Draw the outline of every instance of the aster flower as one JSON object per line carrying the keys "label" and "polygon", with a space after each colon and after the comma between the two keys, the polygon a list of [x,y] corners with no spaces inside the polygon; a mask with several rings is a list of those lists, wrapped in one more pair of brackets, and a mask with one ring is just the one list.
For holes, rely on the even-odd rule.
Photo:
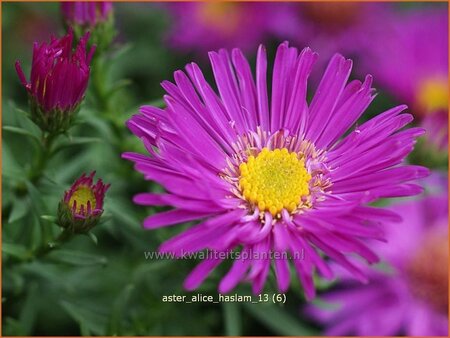
{"label": "aster flower", "polygon": [[[270,32],[276,36],[289,39],[301,45],[308,45],[319,53],[325,61],[337,51],[353,57],[359,57],[364,50],[372,44],[372,37],[376,35],[379,30],[389,31],[384,22],[380,25],[380,18],[394,17],[392,4],[383,3],[345,2],[324,2],[308,1],[310,2],[287,3],[279,6],[271,23]],[[327,65],[319,61],[322,68]]]}
{"label": "aster flower", "polygon": [[73,34],[72,31],[60,39],[52,37],[50,43],[34,43],[30,82],[28,83],[18,60],[15,65],[19,78],[29,95],[32,120],[44,131],[52,133],[64,132],[69,128],[84,96],[87,87],[90,74],[90,62],[94,51],[93,47],[87,54],[86,45],[89,37],[88,33],[82,38],[74,51],[72,52]]}
{"label": "aster flower", "polygon": [[[448,336],[448,192],[393,206],[389,209],[401,215],[403,219],[401,224],[386,223],[388,245],[374,245],[374,249],[379,252],[385,263],[389,265],[389,269],[379,270],[363,268],[371,279],[368,285],[355,284],[342,269],[339,274],[341,278],[340,287],[321,296],[326,303],[330,303],[328,308],[310,305],[305,312],[326,327],[326,335],[389,336],[401,335],[412,336]],[[447,182],[443,182],[439,190],[446,189]]]}
{"label": "aster flower", "polygon": [[[289,253],[307,298],[314,298],[313,272],[317,269],[323,277],[332,278],[332,273],[321,253],[340,263],[361,281],[366,281],[364,274],[345,257],[346,253],[356,253],[371,263],[378,262],[377,256],[362,243],[363,238],[384,238],[378,224],[398,218],[393,212],[366,205],[380,198],[406,196],[420,193],[421,187],[409,182],[428,173],[424,167],[402,165],[403,160],[413,148],[415,138],[424,132],[418,128],[399,130],[412,121],[412,115],[402,113],[406,106],[392,108],[360,126],[341,139],[362,114],[374,97],[371,76],[367,76],[364,82],[356,80],[347,84],[353,62],[337,54],[331,60],[313,99],[309,104],[306,99],[308,77],[318,56],[308,48],[299,53],[286,42],[279,46],[275,57],[270,103],[267,86],[267,61],[265,49],[262,45],[257,54],[255,82],[247,61],[239,49],[234,49],[230,55],[224,50],[209,54],[219,95],[207,82],[196,63],[186,65],[187,76],[183,71],[175,71],[175,83],[164,81],[166,109],[145,106],[127,122],[130,130],[143,141],[150,155],[126,153],[122,156],[135,162],[135,169],[168,189],[164,194],[145,193],[137,195],[133,201],[143,205],[171,205],[176,209],[151,215],[144,222],[144,228],[152,229],[195,220],[201,221],[186,231],[162,244],[160,250],[177,256],[206,249],[221,253],[236,249],[246,254],[236,261],[218,286],[221,293],[229,292],[242,280],[250,280],[255,294],[262,291],[271,263],[271,252],[282,258],[274,260],[276,278],[280,292],[287,291],[290,282]],[[199,264],[186,279],[184,286],[189,290],[197,288],[214,268],[221,263],[223,256],[209,257]]]}
{"label": "aster flower", "polygon": [[112,2],[65,2],[61,2],[61,9],[62,15],[67,26],[73,29],[77,38],[81,37],[89,31],[91,34],[91,42],[97,46],[99,52],[101,52],[109,47],[116,33],[114,27],[114,23],[113,6]]}
{"label": "aster flower", "polygon": [[93,179],[96,172],[92,172],[89,176],[83,175],[73,183],[69,190],[66,191],[63,198],[60,202],[58,208],[58,225],[69,230],[73,233],[86,233],[98,224],[103,213],[103,204],[106,191],[110,188],[110,184],[106,184],[100,179],[94,184]]}
{"label": "aster flower", "polygon": [[374,68],[375,75],[380,84],[391,93],[397,99],[407,103],[411,106],[413,114],[424,121],[424,127],[431,128],[426,134],[427,139],[440,149],[446,151],[448,142],[443,142],[443,138],[448,134],[448,98],[449,94],[448,81],[448,16],[446,7],[441,9],[423,9],[396,16],[387,23],[389,29],[380,31],[374,38],[371,45],[367,50],[366,69],[376,64]]}
{"label": "aster flower", "polygon": [[195,51],[202,55],[211,50],[236,46],[246,50],[251,50],[257,47],[254,41],[262,41],[267,32],[271,18],[271,14],[276,7],[272,4],[262,3],[238,2],[205,1],[203,2],[189,2],[168,4],[169,13],[172,17],[173,26],[167,37],[169,43],[172,48],[182,51],[187,52]]}

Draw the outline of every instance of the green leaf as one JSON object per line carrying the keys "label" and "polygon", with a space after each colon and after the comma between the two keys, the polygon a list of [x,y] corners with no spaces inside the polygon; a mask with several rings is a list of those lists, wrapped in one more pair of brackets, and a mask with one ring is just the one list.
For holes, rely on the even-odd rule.
{"label": "green leaf", "polygon": [[113,137],[113,134],[111,133],[110,126],[107,121],[103,118],[100,118],[96,116],[96,112],[91,110],[86,109],[82,109],[79,115],[80,123],[84,123],[94,128],[95,128],[97,136],[98,135],[102,135],[103,138],[106,139]]}
{"label": "green leaf", "polygon": [[27,281],[25,281],[25,275],[21,269],[9,269],[4,271],[2,278],[2,283],[5,297],[3,297],[2,302],[10,299],[12,295],[17,295],[21,294],[28,285],[30,281],[27,277]]}
{"label": "green leaf", "polygon": [[18,320],[15,319],[10,317],[6,317],[3,322],[3,328],[2,333],[6,336],[25,336],[24,331],[24,330]]}
{"label": "green leaf", "polygon": [[145,103],[139,106],[134,107],[128,111],[127,110],[126,116],[130,116],[136,113],[136,111],[138,111],[140,106],[144,105],[147,106],[147,105],[156,107],[160,108],[164,108],[166,106],[165,102],[163,98],[159,98],[161,99],[156,99]]}
{"label": "green leaf", "polygon": [[[75,177],[79,177],[81,173],[85,171],[87,166],[89,168],[90,158],[90,152],[89,154],[90,149],[86,149],[81,153],[80,153],[74,161],[69,161],[64,164],[64,170],[55,171],[55,180],[59,182],[72,182]],[[61,189],[62,192],[65,189]]]}
{"label": "green leaf", "polygon": [[11,102],[11,108],[15,110],[16,114],[15,113],[16,120],[17,122],[20,126],[38,136],[41,132],[40,128],[31,120],[30,115],[28,112],[21,109],[15,106],[13,102]]}
{"label": "green leaf", "polygon": [[127,304],[135,288],[134,284],[128,284],[125,288],[120,294],[115,301],[112,309],[110,321],[109,326],[109,331],[108,335],[116,336],[122,334],[122,327],[121,323],[125,320],[124,319],[127,309]]}
{"label": "green leaf", "polygon": [[41,193],[30,181],[26,181],[25,183],[30,197],[32,202],[31,204],[36,211],[38,212],[44,209],[44,205],[45,206],[43,197]]}
{"label": "green leaf", "polygon": [[114,95],[116,92],[128,86],[132,83],[132,81],[128,79],[122,79],[118,81],[108,90],[107,95],[110,96]]}
{"label": "green leaf", "polygon": [[58,188],[64,187],[65,186],[55,180],[54,177],[50,177],[49,175],[45,174],[43,174],[42,177],[44,179],[49,183],[54,186]]}
{"label": "green leaf", "polygon": [[108,209],[112,214],[115,219],[126,224],[135,229],[141,229],[141,221],[136,217],[134,212],[130,209],[126,203],[121,203],[121,201],[115,199],[108,201],[109,205]]}
{"label": "green leaf", "polygon": [[40,140],[38,136],[27,130],[20,127],[10,126],[3,126],[2,130],[6,131],[21,135],[29,137],[33,140],[38,142],[39,144],[40,142]]}
{"label": "green leaf", "polygon": [[90,238],[95,245],[98,245],[98,240],[96,236],[96,235],[91,232],[88,232],[86,235]]}
{"label": "green leaf", "polygon": [[53,151],[54,154],[62,150],[70,147],[84,145],[88,144],[95,143],[103,142],[103,140],[99,138],[93,137],[74,137],[64,141],[59,144]]}
{"label": "green leaf", "polygon": [[315,299],[311,301],[311,305],[312,303],[315,307],[326,310],[335,311],[339,310],[341,308],[341,304],[337,303],[327,302],[320,298],[321,297],[316,297]]}
{"label": "green leaf", "polygon": [[52,223],[55,223],[57,220],[58,219],[54,216],[50,215],[41,215],[40,218],[44,220],[48,221]]}
{"label": "green leaf", "polygon": [[15,199],[13,204],[11,213],[10,214],[8,219],[8,223],[12,223],[21,219],[26,216],[28,212],[30,209],[29,204],[27,199]]}
{"label": "green leaf", "polygon": [[81,322],[79,323],[80,325],[80,330],[81,336],[88,337],[92,335],[90,330],[88,326],[88,325],[85,324],[85,322]]}
{"label": "green leaf", "polygon": [[16,179],[25,176],[25,171],[22,167],[17,161],[15,156],[13,154],[10,147],[8,146],[6,142],[2,142],[2,172],[3,176],[13,178],[11,179],[18,180]]}
{"label": "green leaf", "polygon": [[230,336],[242,336],[242,326],[241,317],[242,319],[239,303],[222,303],[223,309],[224,318],[225,326],[225,335]]}
{"label": "green leaf", "polygon": [[121,58],[122,56],[131,50],[132,50],[133,46],[131,43],[128,43],[123,45],[111,54],[110,58],[112,60]]}
{"label": "green leaf", "polygon": [[38,285],[34,282],[29,286],[25,303],[22,309],[19,317],[19,321],[23,330],[23,335],[27,336],[32,334],[34,324],[35,324],[37,312],[36,305],[38,298],[39,293],[38,289]]}
{"label": "green leaf", "polygon": [[276,305],[272,304],[259,304],[243,303],[249,313],[262,324],[271,329],[278,335],[287,336],[310,336],[318,333],[311,328],[303,326],[299,319],[294,317]]}
{"label": "green leaf", "polygon": [[337,281],[336,278],[332,280],[328,280],[320,277],[319,275],[315,274],[314,273],[313,279],[316,290],[326,290],[335,285]]}
{"label": "green leaf", "polygon": [[70,250],[56,250],[52,252],[47,256],[53,261],[63,263],[70,265],[79,266],[89,266],[102,265],[106,265],[108,261],[106,257],[86,253],[78,251]]}
{"label": "green leaf", "polygon": [[141,264],[133,273],[132,279],[137,282],[146,277],[159,270],[168,269],[171,265],[175,265],[176,264],[176,260],[159,260],[161,261],[157,261],[150,263],[152,264],[146,263]]}
{"label": "green leaf", "polygon": [[46,243],[53,238],[52,233],[52,226],[47,222],[43,222],[39,219],[39,215],[37,212],[30,214],[28,220],[29,224],[27,224],[29,229],[30,242],[34,250],[41,245]]}
{"label": "green leaf", "polygon": [[104,335],[104,326],[106,322],[106,316],[93,310],[74,303],[63,300],[59,302],[60,304],[70,317],[76,321],[80,326],[80,330],[83,335],[87,335],[92,333],[95,335]]}
{"label": "green leaf", "polygon": [[30,252],[23,246],[18,244],[10,243],[3,243],[2,246],[2,252],[9,255],[20,259],[23,260],[30,258]]}

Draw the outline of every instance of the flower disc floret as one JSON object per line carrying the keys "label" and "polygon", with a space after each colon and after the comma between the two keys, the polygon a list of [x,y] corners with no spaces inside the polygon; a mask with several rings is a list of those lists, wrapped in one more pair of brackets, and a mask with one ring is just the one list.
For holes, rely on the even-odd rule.
{"label": "flower disc floret", "polygon": [[73,193],[68,203],[76,213],[81,213],[84,208],[87,210],[91,209],[95,209],[96,205],[96,199],[93,190],[89,186],[83,185],[77,188]]}
{"label": "flower disc floret", "polygon": [[265,148],[256,156],[249,156],[248,161],[241,163],[239,167],[240,173],[239,184],[244,198],[250,203],[257,206],[260,211],[269,211],[274,217],[284,209],[290,212],[294,211],[301,202],[302,197],[309,195],[309,183],[311,176],[306,170],[303,158],[299,157],[297,153],[293,152],[289,152],[286,148],[271,150]]}

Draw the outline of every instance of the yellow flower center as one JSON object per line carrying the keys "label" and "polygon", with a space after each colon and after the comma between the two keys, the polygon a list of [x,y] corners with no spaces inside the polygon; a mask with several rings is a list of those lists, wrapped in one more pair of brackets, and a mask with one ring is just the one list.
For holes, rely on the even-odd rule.
{"label": "yellow flower center", "polygon": [[423,82],[419,87],[418,92],[418,103],[421,109],[424,109],[429,111],[444,110],[448,109],[449,93],[448,82],[444,79],[438,79],[434,78]]}
{"label": "yellow flower center", "polygon": [[247,201],[257,206],[260,211],[268,211],[274,216],[280,213],[282,209],[286,209],[290,212],[294,211],[301,202],[302,197],[309,195],[309,183],[311,176],[306,170],[303,158],[299,158],[298,153],[290,152],[285,148],[272,150],[263,147],[262,151],[255,157],[250,155],[246,163],[241,163],[239,167],[240,171],[239,184],[242,194]]}
{"label": "yellow flower center", "polygon": [[75,212],[79,213],[80,211],[81,213],[81,205],[85,206],[83,208],[85,212],[87,209],[87,204],[89,200],[91,206],[91,210],[95,209],[96,205],[96,199],[94,194],[91,188],[87,186],[82,185],[77,188],[72,195],[69,201],[69,206],[72,208],[75,201],[76,201],[76,208]]}

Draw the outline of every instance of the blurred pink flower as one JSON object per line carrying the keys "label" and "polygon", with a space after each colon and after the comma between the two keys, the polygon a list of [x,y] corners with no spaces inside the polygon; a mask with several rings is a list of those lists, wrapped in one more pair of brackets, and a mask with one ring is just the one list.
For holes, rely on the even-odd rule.
{"label": "blurred pink flower", "polygon": [[389,24],[389,29],[378,35],[367,51],[366,66],[373,70],[378,82],[386,88],[395,97],[410,104],[416,114],[425,114],[430,111],[435,111],[441,109],[447,110],[448,102],[448,15],[446,9],[421,9],[397,15]]}
{"label": "blurred pink flower", "polygon": [[366,46],[371,44],[371,38],[380,28],[380,18],[392,15],[393,8],[392,4],[380,3],[346,2],[321,2],[309,1],[311,2],[289,3],[280,5],[276,13],[278,17],[271,26],[272,33],[282,39],[289,39],[302,46],[308,46],[315,50],[326,59],[337,52],[347,55],[353,58],[361,56]]}
{"label": "blurred pink flower", "polygon": [[275,4],[242,2],[203,1],[205,2],[189,2],[168,4],[168,8],[172,17],[173,26],[168,37],[169,44],[175,49],[182,51],[189,52],[193,51],[203,55],[212,50],[217,50],[221,48],[232,48],[237,47],[246,50],[256,49],[258,45],[266,40],[267,30],[270,23],[271,12],[276,8]]}
{"label": "blurred pink flower", "polygon": [[371,47],[367,48],[367,56],[364,60],[365,69],[371,69],[379,84],[385,88],[393,96],[401,102],[405,102],[412,108],[412,113],[423,120],[423,126],[427,129],[426,138],[441,149],[447,149],[448,121],[448,99],[449,95],[448,78],[448,16],[446,7],[441,8],[423,9],[410,11],[397,16],[388,24],[389,29],[376,36],[372,42]]}
{"label": "blurred pink flower", "polygon": [[379,253],[385,263],[389,263],[389,269],[379,270],[363,268],[368,274],[370,281],[367,285],[355,283],[345,271],[335,266],[341,281],[338,288],[319,297],[327,303],[331,303],[329,307],[311,305],[306,308],[306,313],[326,327],[326,335],[393,336],[397,335],[418,336],[448,336],[448,203],[447,180],[434,177],[433,185],[428,184],[428,189],[437,190],[437,194],[432,191],[429,196],[420,200],[394,205],[390,209],[401,215],[403,219],[401,224],[391,224],[387,222],[385,227],[388,243],[375,243],[371,248]]}

